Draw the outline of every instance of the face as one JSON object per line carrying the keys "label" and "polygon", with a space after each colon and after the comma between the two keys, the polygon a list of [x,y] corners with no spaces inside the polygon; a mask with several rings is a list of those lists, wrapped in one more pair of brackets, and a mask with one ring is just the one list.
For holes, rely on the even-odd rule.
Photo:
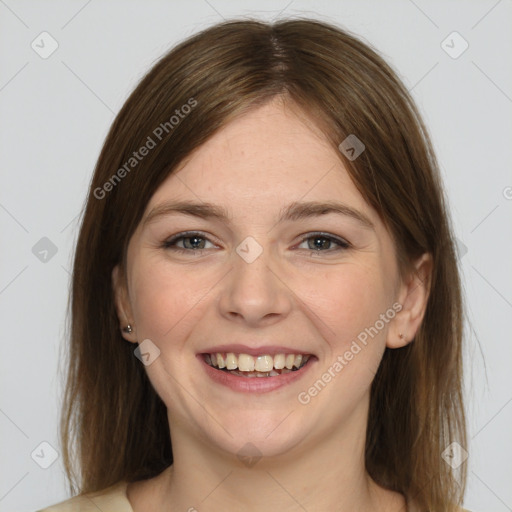
{"label": "face", "polygon": [[[374,211],[365,201],[352,182],[338,154],[312,125],[296,116],[290,107],[274,101],[230,123],[192,154],[177,171],[167,178],[150,200],[142,220],[129,243],[125,282],[115,270],[116,303],[121,321],[135,325],[134,334],[124,336],[131,341],[150,340],[150,346],[160,351],[145,368],[154,388],[168,408],[171,430],[179,431],[210,449],[238,455],[251,442],[262,455],[276,455],[310,448],[334,433],[365,428],[370,385],[386,347],[402,345],[398,332],[407,332],[410,339],[416,324],[407,321],[405,310],[398,313],[407,294],[406,285],[400,280],[393,241]],[[299,354],[310,356],[306,365],[295,371],[274,371],[272,376],[254,377],[239,376],[208,366],[203,354],[220,352],[246,372],[251,364],[281,366]],[[173,209],[172,202],[201,205],[187,213]],[[314,208],[314,204],[331,203],[332,208]]]}

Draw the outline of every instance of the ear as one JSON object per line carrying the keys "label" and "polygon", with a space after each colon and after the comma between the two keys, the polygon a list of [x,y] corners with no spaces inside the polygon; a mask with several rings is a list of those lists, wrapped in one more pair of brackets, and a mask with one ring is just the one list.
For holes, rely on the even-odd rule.
{"label": "ear", "polygon": [[390,325],[386,346],[390,348],[399,348],[404,346],[413,341],[424,317],[430,291],[432,272],[432,258],[430,253],[424,253],[416,262],[412,271],[407,277],[406,281],[401,283],[400,287],[398,303],[403,307],[397,314]]}
{"label": "ear", "polygon": [[[127,286],[126,283],[125,277],[120,268],[117,264],[112,271],[112,284],[117,314],[120,324],[121,333],[125,340],[132,342],[137,342],[136,333]],[[126,332],[124,329],[127,325],[131,325],[132,329],[131,333]]]}

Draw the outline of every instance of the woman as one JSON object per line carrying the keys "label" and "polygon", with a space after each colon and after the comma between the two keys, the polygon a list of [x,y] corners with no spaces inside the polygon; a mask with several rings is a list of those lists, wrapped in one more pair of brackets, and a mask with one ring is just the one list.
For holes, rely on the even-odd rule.
{"label": "woman", "polygon": [[461,292],[452,234],[436,161],[427,133],[412,100],[392,69],[368,46],[339,28],[312,20],[292,20],[271,24],[255,21],[232,21],[216,25],[186,40],[161,59],[143,79],[117,115],[97,163],[78,240],[73,275],[71,339],[68,380],[61,426],[64,461],[72,492],[81,495],[44,510],[154,511],[281,510],[335,511],[460,511],[466,483],[466,427],[462,394],[462,319]]}

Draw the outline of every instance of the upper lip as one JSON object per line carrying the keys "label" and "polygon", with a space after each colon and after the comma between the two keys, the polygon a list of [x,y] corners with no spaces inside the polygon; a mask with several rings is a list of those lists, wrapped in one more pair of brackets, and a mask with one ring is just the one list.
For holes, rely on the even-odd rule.
{"label": "upper lip", "polygon": [[223,345],[218,345],[204,349],[199,352],[200,354],[223,353],[248,354],[252,356],[284,354],[298,354],[307,355],[307,354],[314,355],[306,349],[303,350],[295,348],[273,345],[263,346],[249,346],[241,344],[225,344]]}

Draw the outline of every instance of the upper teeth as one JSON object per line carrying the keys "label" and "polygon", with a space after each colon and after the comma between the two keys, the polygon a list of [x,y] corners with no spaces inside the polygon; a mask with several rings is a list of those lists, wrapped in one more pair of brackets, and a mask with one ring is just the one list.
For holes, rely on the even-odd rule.
{"label": "upper teeth", "polygon": [[261,355],[254,357],[247,354],[221,353],[206,354],[206,362],[211,365],[220,368],[225,368],[229,370],[251,371],[268,372],[274,369],[281,369],[286,368],[291,370],[294,367],[298,368],[309,359],[310,355],[294,354],[277,354],[273,356],[269,355]]}

